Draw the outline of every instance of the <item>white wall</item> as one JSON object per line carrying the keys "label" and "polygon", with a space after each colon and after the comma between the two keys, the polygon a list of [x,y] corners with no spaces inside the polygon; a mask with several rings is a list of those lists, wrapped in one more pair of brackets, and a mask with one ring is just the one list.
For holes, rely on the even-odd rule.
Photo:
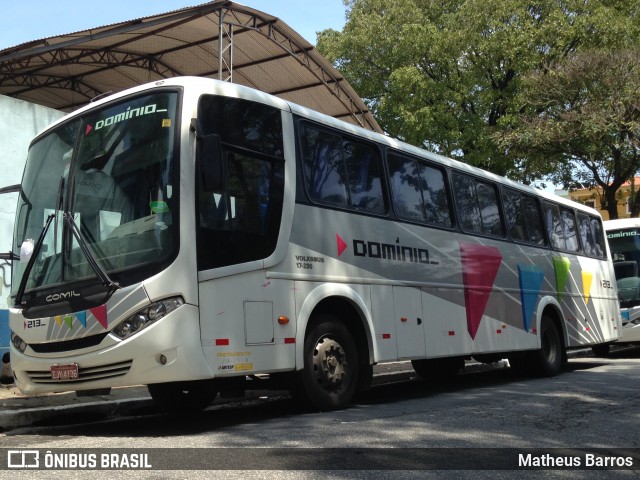
{"label": "white wall", "polygon": [[[34,137],[45,128],[63,115],[64,113],[42,106],[0,95],[0,188],[20,183],[26,159],[29,144]],[[18,194],[0,195],[0,252],[8,252],[11,248],[14,220],[14,215],[17,202]],[[0,259],[0,276],[4,278],[0,284],[0,310],[7,308],[7,298],[9,294],[10,267]]]}

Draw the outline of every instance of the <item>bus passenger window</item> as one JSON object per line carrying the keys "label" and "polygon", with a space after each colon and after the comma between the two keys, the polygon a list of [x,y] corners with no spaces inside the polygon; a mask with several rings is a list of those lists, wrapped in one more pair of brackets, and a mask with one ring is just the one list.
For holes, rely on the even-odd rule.
{"label": "bus passenger window", "polygon": [[503,192],[503,200],[505,219],[510,236],[513,240],[540,245],[544,245],[544,238],[541,217],[538,204],[534,198],[506,188]]}
{"label": "bus passenger window", "polygon": [[427,223],[451,228],[452,224],[451,212],[449,206],[449,199],[444,174],[441,170],[426,165],[420,164],[420,183],[423,189],[423,196],[426,219]]}
{"label": "bus passenger window", "polygon": [[545,221],[548,235],[551,245],[554,249],[565,249],[565,245],[564,234],[560,219],[560,210],[558,206],[550,203],[545,203],[544,208]]}
{"label": "bus passenger window", "polygon": [[523,196],[522,199],[524,211],[525,223],[528,239],[532,244],[543,245],[545,244],[543,225],[542,219],[538,202],[533,197]]}
{"label": "bus passenger window", "polygon": [[454,186],[454,192],[459,222],[461,227],[464,231],[482,233],[482,227],[480,211],[477,202],[477,196],[475,188],[475,182],[472,178],[457,174],[453,174]]}
{"label": "bus passenger window", "polygon": [[562,228],[563,228],[566,245],[566,250],[573,252],[577,252],[579,248],[577,236],[576,225],[575,217],[573,211],[564,208],[561,209],[562,221]]}
{"label": "bus passenger window", "polygon": [[505,219],[510,237],[516,241],[526,241],[525,233],[526,229],[522,206],[522,200],[520,194],[505,190],[503,194],[503,200]]}
{"label": "bus passenger window", "polygon": [[482,223],[483,233],[484,233],[496,236],[504,236],[504,233],[500,217],[498,198],[495,186],[481,182],[477,182],[476,189],[478,197],[478,202],[482,219]]}
{"label": "bus passenger window", "polygon": [[401,157],[396,155],[390,154],[388,160],[393,205],[396,213],[400,218],[412,221],[425,222],[425,217],[422,196],[418,178],[418,171],[417,162],[411,159]]}
{"label": "bus passenger window", "polygon": [[379,155],[373,147],[369,145],[347,141],[344,141],[343,146],[349,181],[349,188],[351,200],[351,205],[357,210],[371,213],[384,214],[386,210],[381,184],[381,172]]}
{"label": "bus passenger window", "polygon": [[380,214],[387,213],[382,188],[380,155],[374,146],[360,142],[354,142],[339,135],[324,131],[306,125],[301,128],[301,144],[305,186],[310,199],[320,204],[349,208],[361,212]]}
{"label": "bus passenger window", "polygon": [[604,257],[603,240],[604,242],[601,225],[599,220],[583,213],[578,213],[578,218],[580,237],[584,254],[593,257]]}
{"label": "bus passenger window", "polygon": [[461,228],[465,231],[485,234],[495,236],[505,236],[500,214],[497,191],[494,185],[480,181],[470,176],[454,173],[453,178],[456,207]]}
{"label": "bus passenger window", "polygon": [[603,258],[606,256],[606,252],[604,232],[603,226],[601,220],[597,218],[591,217],[591,222],[595,252],[596,256]]}
{"label": "bus passenger window", "polygon": [[339,206],[347,206],[346,174],[342,157],[341,139],[336,135],[305,127],[302,131],[302,151],[304,166],[305,182],[310,198],[316,202]]}

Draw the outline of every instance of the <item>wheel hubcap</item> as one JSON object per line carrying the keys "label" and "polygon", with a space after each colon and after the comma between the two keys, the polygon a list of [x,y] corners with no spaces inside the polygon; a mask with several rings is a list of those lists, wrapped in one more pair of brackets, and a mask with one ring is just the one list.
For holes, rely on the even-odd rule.
{"label": "wheel hubcap", "polygon": [[319,340],[314,350],[313,361],[314,374],[319,384],[329,390],[336,390],[342,385],[344,377],[347,372],[347,362],[346,355],[341,345],[333,339],[324,337]]}

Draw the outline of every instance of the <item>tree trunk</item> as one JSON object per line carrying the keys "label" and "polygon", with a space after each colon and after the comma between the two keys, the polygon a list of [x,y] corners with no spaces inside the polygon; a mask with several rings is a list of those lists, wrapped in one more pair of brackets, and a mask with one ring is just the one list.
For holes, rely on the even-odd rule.
{"label": "tree trunk", "polygon": [[609,220],[618,219],[618,215],[617,202],[616,198],[617,188],[605,187],[603,192],[606,203],[606,209],[609,215]]}

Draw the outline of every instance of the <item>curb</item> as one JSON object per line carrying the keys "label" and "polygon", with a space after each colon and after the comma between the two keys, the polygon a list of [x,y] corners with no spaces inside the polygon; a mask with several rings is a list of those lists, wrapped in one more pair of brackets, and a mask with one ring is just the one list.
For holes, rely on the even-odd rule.
{"label": "curb", "polygon": [[88,420],[110,417],[116,415],[126,415],[137,409],[148,408],[156,408],[152,399],[142,397],[128,399],[91,402],[75,405],[46,406],[8,412],[0,412],[0,432],[28,426],[49,426],[63,424],[71,417],[75,419],[81,418]]}

